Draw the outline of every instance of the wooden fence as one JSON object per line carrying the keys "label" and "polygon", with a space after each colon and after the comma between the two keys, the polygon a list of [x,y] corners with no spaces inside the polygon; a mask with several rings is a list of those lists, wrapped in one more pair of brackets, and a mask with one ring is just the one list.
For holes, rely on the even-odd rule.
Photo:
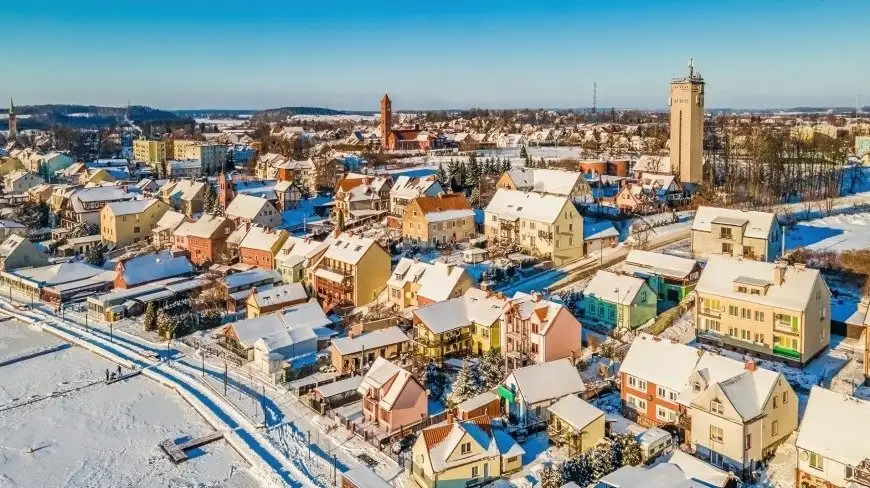
{"label": "wooden fence", "polygon": [[695,302],[694,293],[692,293],[675,307],[666,311],[657,317],[651,326],[645,331],[656,336],[663,332],[675,322],[679,318],[693,307]]}

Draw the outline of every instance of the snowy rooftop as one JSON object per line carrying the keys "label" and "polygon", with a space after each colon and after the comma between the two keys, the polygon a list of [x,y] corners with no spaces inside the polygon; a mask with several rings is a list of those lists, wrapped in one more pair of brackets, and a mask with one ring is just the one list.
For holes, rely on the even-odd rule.
{"label": "snowy rooftop", "polygon": [[567,358],[528,366],[514,370],[509,376],[505,383],[510,383],[512,377],[525,403],[530,404],[563,397],[567,395],[584,393],[586,387],[578,371]]}
{"label": "snowy rooftop", "polygon": [[631,250],[625,260],[625,264],[634,268],[630,271],[640,271],[678,279],[684,279],[694,270],[697,263],[695,260],[659,253],[641,250]]}
{"label": "snowy rooftop", "polygon": [[278,304],[290,302],[296,302],[302,300],[307,300],[307,294],[302,283],[292,283],[275,287],[268,290],[260,291],[253,295],[254,301],[258,307],[265,307]]}
{"label": "snowy rooftop", "polygon": [[597,419],[605,415],[604,412],[573,394],[564,397],[554,404],[548,407],[549,411],[576,429],[581,430]]}
{"label": "snowy rooftop", "polygon": [[425,194],[433,185],[439,185],[434,176],[421,177],[399,176],[395,181],[390,191],[390,195],[412,198]]}
{"label": "snowy rooftop", "polygon": [[354,234],[347,233],[343,233],[334,240],[325,253],[325,257],[349,264],[356,264],[366,253],[371,247],[377,245],[374,239]]}
{"label": "snowy rooftop", "polygon": [[417,294],[436,302],[447,300],[463,276],[467,276],[465,269],[459,266],[452,266],[445,263],[437,262],[433,264],[418,262],[408,258],[402,258],[393,271],[387,284],[392,287],[401,288],[412,282],[418,284]]}
{"label": "snowy rooftop", "polygon": [[490,326],[501,317],[503,308],[507,301],[494,296],[476,288],[469,288],[462,297],[450,299],[419,308],[412,313],[419,319],[431,330],[435,333],[442,333],[475,323],[484,326]]}
{"label": "snowy rooftop", "polygon": [[332,345],[339,353],[343,355],[356,353],[365,350],[374,350],[394,344],[405,342],[409,340],[405,334],[398,326],[393,326],[388,328],[363,334],[354,338],[348,337],[336,338],[332,340]]}
{"label": "snowy rooftop", "polygon": [[347,471],[342,474],[343,477],[351,482],[355,486],[359,488],[392,488],[392,486],[363,464]]}
{"label": "snowy rooftop", "polygon": [[238,194],[227,207],[225,212],[227,216],[236,217],[240,217],[247,220],[253,220],[268,203],[267,199],[244,194]]}
{"label": "snowy rooftop", "polygon": [[152,205],[156,203],[157,199],[145,199],[141,200],[136,200],[112,202],[108,203],[106,206],[115,216],[138,214],[144,211]]}
{"label": "snowy rooftop", "polygon": [[506,172],[514,183],[516,187],[522,190],[529,190],[537,192],[559,195],[567,197],[571,195],[571,192],[579,181],[583,181],[583,173],[561,170],[529,168],[522,167]]}
{"label": "snowy rooftop", "polygon": [[282,230],[278,230],[256,226],[253,225],[239,245],[241,248],[245,248],[266,251],[272,251],[276,246],[281,245],[287,236],[287,232]]}
{"label": "snowy rooftop", "polygon": [[808,404],[798,432],[796,446],[800,449],[808,450],[845,465],[856,466],[864,460],[870,458],[870,445],[867,441],[870,437],[870,402],[819,387],[813,387],[810,392]]}
{"label": "snowy rooftop", "polygon": [[[715,255],[709,258],[696,287],[696,291],[745,301],[800,311],[804,310],[816,291],[825,286],[818,270],[789,265],[785,269],[784,278],[781,284],[777,283],[774,275],[777,264],[758,261],[732,258]],[[763,287],[762,293],[758,294],[736,291],[734,283]]]}
{"label": "snowy rooftop", "polygon": [[[633,341],[620,368],[620,372],[643,379],[676,392],[681,391],[694,370],[702,351],[682,344],[655,338],[646,334],[642,334]],[[669,358],[662,362],[661,358]]]}
{"label": "snowy rooftop", "polygon": [[563,208],[569,204],[568,199],[562,196],[544,195],[538,193],[517,191],[499,188],[484,211],[488,214],[497,214],[500,218],[512,220],[524,219],[547,223],[555,222]]}
{"label": "snowy rooftop", "polygon": [[193,273],[194,269],[187,257],[183,256],[172,257],[168,252],[161,252],[137,257],[129,260],[123,263],[123,278],[128,286],[134,286],[137,284]]}
{"label": "snowy rooftop", "polygon": [[266,280],[276,281],[281,279],[281,275],[277,270],[257,268],[251,270],[232,274],[227,276],[224,280],[228,289],[232,289],[238,287],[248,285]]}
{"label": "snowy rooftop", "polygon": [[629,305],[634,302],[635,297],[639,293],[645,282],[644,280],[633,276],[617,274],[609,271],[603,271],[599,270],[585,288],[584,293],[607,302]]}
{"label": "snowy rooftop", "polygon": [[745,226],[744,237],[767,239],[773,226],[777,224],[776,215],[772,213],[753,211],[749,211],[701,206],[696,212],[692,226],[693,231],[711,232],[713,223],[721,223],[727,225]]}
{"label": "snowy rooftop", "polygon": [[206,214],[203,215],[188,228],[188,235],[203,238],[211,238],[214,234],[228,219],[225,217]]}

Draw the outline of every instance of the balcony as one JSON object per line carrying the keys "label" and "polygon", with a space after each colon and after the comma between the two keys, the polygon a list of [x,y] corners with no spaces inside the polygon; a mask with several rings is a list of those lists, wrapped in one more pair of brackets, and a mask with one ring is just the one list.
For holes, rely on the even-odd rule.
{"label": "balcony", "polygon": [[504,220],[500,220],[499,224],[499,228],[503,230],[515,230],[517,226],[515,221]]}
{"label": "balcony", "polygon": [[538,237],[543,240],[550,242],[553,240],[553,233],[551,232],[547,232],[542,230],[538,232]]}
{"label": "balcony", "polygon": [[722,315],[722,311],[717,310],[703,307],[699,309],[700,315],[709,317],[714,318],[721,319]]}
{"label": "balcony", "polygon": [[784,347],[778,345],[774,345],[773,350],[774,354],[781,356],[786,357],[790,359],[800,360],[801,356],[800,352],[790,348]]}
{"label": "balcony", "polygon": [[682,414],[678,416],[676,424],[680,428],[686,431],[691,431],[691,417],[687,414]]}

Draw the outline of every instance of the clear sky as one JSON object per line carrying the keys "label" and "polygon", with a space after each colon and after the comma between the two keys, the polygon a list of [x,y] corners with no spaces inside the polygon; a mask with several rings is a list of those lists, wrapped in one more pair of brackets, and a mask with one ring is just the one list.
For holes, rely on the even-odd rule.
{"label": "clear sky", "polygon": [[383,92],[388,90],[397,109],[489,107],[590,107],[593,82],[597,82],[599,107],[665,108],[670,77],[684,73],[690,55],[707,81],[707,107],[784,107],[800,105],[855,105],[859,94],[863,105],[870,104],[870,37],[867,30],[870,0],[567,0],[392,2],[321,0],[187,0],[134,2],[127,0],[0,1],[0,31],[5,42],[0,52],[0,101],[12,96],[18,104],[77,103],[119,106],[131,102],[163,108],[261,108],[292,105],[308,105],[347,109],[375,109]]}

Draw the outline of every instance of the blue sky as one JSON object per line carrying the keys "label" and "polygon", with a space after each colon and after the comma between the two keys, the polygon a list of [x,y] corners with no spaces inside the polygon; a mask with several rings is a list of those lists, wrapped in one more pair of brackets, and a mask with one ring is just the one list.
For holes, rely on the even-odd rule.
{"label": "blue sky", "polygon": [[409,2],[286,1],[156,0],[145,2],[90,0],[80,1],[0,1],[0,29],[6,44],[0,52],[0,101],[13,96],[18,104],[65,103],[123,105],[127,102],[165,108],[260,108],[291,105],[310,105],[349,109],[375,109],[382,93],[388,90],[396,108],[537,107],[590,107],[593,81],[598,83],[599,107],[665,108],[670,77],[684,72],[689,55],[707,80],[707,107],[783,107],[799,105],[854,105],[859,94],[863,104],[870,104],[870,39],[866,31],[870,0],[655,0],[475,1]]}

